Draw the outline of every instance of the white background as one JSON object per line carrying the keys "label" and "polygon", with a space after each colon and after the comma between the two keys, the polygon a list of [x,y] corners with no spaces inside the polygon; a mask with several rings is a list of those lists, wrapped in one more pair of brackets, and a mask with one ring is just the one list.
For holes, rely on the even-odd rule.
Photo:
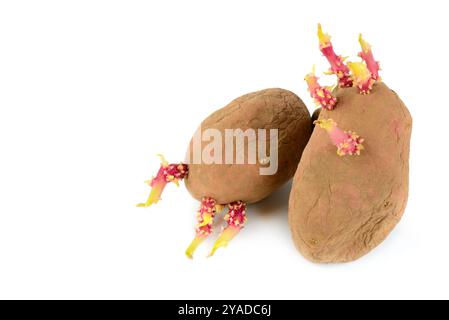
{"label": "white background", "polygon": [[[17,1],[0,2],[0,298],[180,298],[184,299],[243,298],[261,299],[340,298],[449,298],[449,261],[448,158],[447,31],[449,27],[444,1],[206,1]],[[331,34],[337,52],[355,59],[358,51],[357,35],[360,31],[373,46],[375,55],[383,66],[382,77],[389,86],[399,93],[414,117],[411,159],[411,185],[409,203],[404,218],[388,239],[372,253],[354,263],[341,265],[315,265],[305,260],[296,250],[291,240],[287,221],[288,185],[265,201],[250,207],[247,228],[225,249],[220,250],[213,258],[204,258],[216,237],[201,246],[192,262],[183,255],[193,235],[194,218],[198,205],[183,187],[168,186],[161,203],[148,209],[136,208],[135,204],[146,199],[149,189],[143,182],[154,174],[159,164],[156,153],[163,153],[171,162],[183,160],[188,141],[201,120],[213,111],[245,93],[269,87],[281,87],[296,92],[313,111],[314,107],[302,79],[315,63],[319,72],[328,68],[317,47],[316,30],[317,21]],[[323,84],[333,84],[334,78],[322,76]]]}

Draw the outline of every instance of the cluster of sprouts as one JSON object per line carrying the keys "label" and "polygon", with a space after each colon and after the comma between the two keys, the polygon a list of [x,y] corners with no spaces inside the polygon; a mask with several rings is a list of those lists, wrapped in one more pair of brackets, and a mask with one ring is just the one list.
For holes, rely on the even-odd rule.
{"label": "cluster of sprouts", "polygon": [[[319,41],[319,49],[330,64],[330,70],[325,74],[331,74],[337,76],[337,87],[344,88],[357,87],[361,95],[369,95],[376,81],[381,81],[379,74],[380,66],[373,56],[371,45],[363,39],[361,33],[359,36],[359,42],[361,47],[361,51],[358,55],[362,61],[350,62],[345,62],[346,58],[336,54],[330,36],[323,32],[321,25],[319,24],[317,33]],[[314,123],[327,131],[333,144],[337,147],[337,154],[341,156],[348,155],[359,155],[363,147],[362,143],[364,139],[358,136],[355,132],[349,131],[344,131],[338,128],[336,123],[330,118],[325,120],[318,120]],[[314,67],[312,72],[306,75],[305,80],[308,86],[308,90],[315,103],[323,109],[331,111],[338,107],[338,102],[331,87],[324,87],[319,84]]]}

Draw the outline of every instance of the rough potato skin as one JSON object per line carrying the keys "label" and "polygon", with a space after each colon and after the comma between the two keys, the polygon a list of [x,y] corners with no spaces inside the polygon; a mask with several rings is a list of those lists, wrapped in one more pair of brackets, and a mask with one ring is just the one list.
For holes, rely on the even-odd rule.
{"label": "rough potato skin", "polygon": [[377,83],[369,95],[360,95],[357,88],[338,89],[337,96],[338,104],[334,111],[321,110],[319,119],[335,119],[340,129],[354,131],[366,140],[360,156],[338,156],[325,130],[316,127],[305,150],[294,178],[289,204],[289,222],[295,245],[304,256],[313,262],[324,263],[336,263],[353,261],[368,253],[385,239],[401,218],[405,209],[408,195],[409,149],[412,124],[412,119],[407,109],[396,93],[382,83]]}
{"label": "rough potato skin", "polygon": [[[188,190],[194,198],[199,200],[203,197],[213,197],[218,203],[225,204],[239,200],[249,203],[253,203],[262,200],[291,178],[295,172],[302,153],[312,132],[312,124],[309,112],[299,97],[287,90],[275,88],[250,93],[238,98],[223,108],[217,111],[204,120],[201,125],[202,130],[213,128],[220,130],[224,137],[224,129],[240,129],[244,131],[250,128],[255,129],[279,129],[278,172],[273,175],[259,175],[259,158],[256,164],[226,164],[189,164],[189,174],[185,181]],[[193,138],[190,144],[190,156],[193,151]],[[267,134],[267,149],[269,153],[269,134]],[[208,142],[202,142],[202,150]],[[245,150],[247,150],[247,139],[245,139]]]}

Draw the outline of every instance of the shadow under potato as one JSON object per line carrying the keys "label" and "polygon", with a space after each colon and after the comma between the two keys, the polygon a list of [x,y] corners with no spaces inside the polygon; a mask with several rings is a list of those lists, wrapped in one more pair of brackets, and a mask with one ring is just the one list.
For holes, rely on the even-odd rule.
{"label": "shadow under potato", "polygon": [[283,214],[288,215],[288,205],[289,197],[292,185],[292,180],[288,182],[268,197],[263,200],[252,205],[248,209],[252,212],[249,214],[266,215]]}

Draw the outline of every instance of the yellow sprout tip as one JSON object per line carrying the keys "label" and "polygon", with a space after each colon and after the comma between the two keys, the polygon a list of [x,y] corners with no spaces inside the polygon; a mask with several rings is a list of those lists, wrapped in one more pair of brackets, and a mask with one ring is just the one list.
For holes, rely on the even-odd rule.
{"label": "yellow sprout tip", "polygon": [[310,72],[305,76],[304,80],[308,82],[310,80],[315,77],[316,77],[316,67],[317,66],[313,65],[311,72]]}
{"label": "yellow sprout tip", "polygon": [[167,168],[169,164],[168,162],[162,154],[158,154],[156,155],[160,158],[161,164],[165,169],[166,166]]}
{"label": "yellow sprout tip", "polygon": [[371,77],[371,75],[365,63],[361,62],[348,62],[347,65],[351,71],[354,77],[360,79],[367,79]]}
{"label": "yellow sprout tip", "polygon": [[371,47],[369,43],[364,40],[361,33],[359,35],[359,39],[358,39],[363,52],[367,53],[368,52],[371,50]]}
{"label": "yellow sprout tip", "polygon": [[219,248],[223,248],[227,246],[231,240],[235,237],[239,230],[239,229],[232,228],[228,227],[229,228],[224,229],[222,233],[216,241],[213,247],[208,256],[208,257],[212,257]]}
{"label": "yellow sprout tip", "polygon": [[192,241],[187,249],[186,248],[185,254],[189,259],[193,259],[193,255],[196,250],[198,247],[205,239],[204,237],[195,236],[195,237]]}
{"label": "yellow sprout tip", "polygon": [[318,25],[318,29],[317,33],[319,40],[320,44],[323,45],[330,43],[330,36],[322,31],[322,27],[320,23]]}

